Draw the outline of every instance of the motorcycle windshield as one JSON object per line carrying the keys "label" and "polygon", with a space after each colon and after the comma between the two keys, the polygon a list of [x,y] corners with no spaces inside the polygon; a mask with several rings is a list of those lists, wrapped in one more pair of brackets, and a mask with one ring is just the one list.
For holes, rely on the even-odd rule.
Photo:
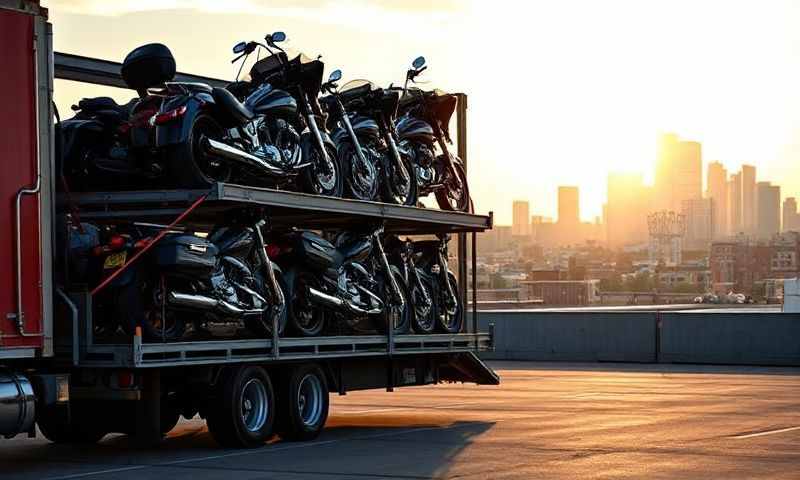
{"label": "motorcycle windshield", "polygon": [[340,94],[342,102],[346,104],[352,101],[362,97],[374,89],[374,84],[368,80],[360,79],[352,80],[341,87]]}

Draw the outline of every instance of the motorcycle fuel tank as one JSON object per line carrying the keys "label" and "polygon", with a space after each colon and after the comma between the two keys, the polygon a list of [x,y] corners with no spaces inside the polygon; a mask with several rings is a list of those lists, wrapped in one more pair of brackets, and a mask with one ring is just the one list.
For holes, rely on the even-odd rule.
{"label": "motorcycle fuel tank", "polygon": [[269,84],[264,84],[257,89],[246,98],[245,104],[249,109],[258,114],[271,114],[281,116],[296,115],[298,110],[297,102],[287,91],[272,88]]}
{"label": "motorcycle fuel tank", "polygon": [[333,244],[313,232],[306,231],[298,234],[297,245],[297,252],[303,262],[312,267],[320,269],[326,269],[335,265],[340,256]]}
{"label": "motorcycle fuel tank", "polygon": [[432,143],[435,139],[433,129],[427,122],[415,118],[408,115],[405,115],[399,119],[396,124],[397,133],[400,140],[408,140]]}

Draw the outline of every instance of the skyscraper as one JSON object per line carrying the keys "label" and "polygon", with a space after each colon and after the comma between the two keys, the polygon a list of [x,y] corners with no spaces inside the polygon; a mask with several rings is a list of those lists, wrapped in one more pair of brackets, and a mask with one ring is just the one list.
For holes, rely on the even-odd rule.
{"label": "skyscraper", "polygon": [[661,139],[657,159],[655,183],[656,209],[680,212],[683,200],[702,198],[702,151],[700,142],[686,141],[680,140],[676,134],[664,134]]}
{"label": "skyscraper", "polygon": [[512,235],[517,236],[526,236],[530,235],[530,228],[529,201],[516,200],[513,202],[512,213]]}
{"label": "skyscraper", "polygon": [[686,228],[684,243],[685,248],[689,250],[707,250],[714,236],[713,199],[709,198],[695,198],[682,201],[682,212],[685,218]]}
{"label": "skyscraper", "polygon": [[742,191],[742,230],[748,234],[755,234],[757,229],[757,214],[756,205],[757,201],[756,190],[756,170],[754,166],[746,165],[742,165],[741,173]]}
{"label": "skyscraper", "polygon": [[632,244],[644,242],[648,240],[647,215],[651,210],[651,193],[649,189],[643,186],[642,174],[616,173],[610,173],[607,182],[607,204],[605,209],[606,225],[606,238],[610,248],[617,248],[627,244]]}
{"label": "skyscraper", "polygon": [[564,225],[576,225],[580,223],[579,208],[579,191],[578,187],[572,186],[558,186],[558,223]]}
{"label": "skyscraper", "polygon": [[773,235],[780,232],[780,187],[776,185],[771,185],[770,182],[757,182],[757,237],[762,240],[767,240],[771,239]]}
{"label": "skyscraper", "polygon": [[728,183],[728,201],[729,219],[728,226],[730,234],[734,235],[743,232],[742,203],[742,177],[741,173],[732,174]]}
{"label": "skyscraper", "polygon": [[706,197],[712,200],[712,216],[714,224],[714,230],[713,235],[716,239],[728,235],[728,188],[727,171],[721,163],[717,162],[713,162],[708,165]]}
{"label": "skyscraper", "polygon": [[800,231],[800,215],[797,210],[797,202],[795,197],[788,197],[783,201],[782,224],[782,231],[786,232],[791,231]]}

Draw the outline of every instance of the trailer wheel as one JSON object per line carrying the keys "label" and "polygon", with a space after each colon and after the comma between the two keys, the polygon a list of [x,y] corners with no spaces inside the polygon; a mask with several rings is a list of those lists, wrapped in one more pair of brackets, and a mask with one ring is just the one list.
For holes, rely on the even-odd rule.
{"label": "trailer wheel", "polygon": [[329,393],[326,378],[319,366],[312,364],[308,364],[291,369],[280,386],[278,397],[278,416],[276,429],[279,436],[285,440],[294,441],[305,441],[315,439],[322,431],[328,418],[329,408]]}
{"label": "trailer wheel", "polygon": [[57,405],[46,407],[39,413],[37,420],[38,427],[43,436],[53,443],[82,443],[86,444],[97,443],[109,432],[102,427],[102,419],[92,414],[92,409],[85,405],[73,402],[70,409],[65,405]]}
{"label": "trailer wheel", "polygon": [[221,446],[239,448],[252,448],[263,444],[273,433],[275,414],[275,399],[272,384],[266,371],[261,367],[243,366],[225,373],[217,385],[211,408],[208,413],[207,424],[211,435]]}

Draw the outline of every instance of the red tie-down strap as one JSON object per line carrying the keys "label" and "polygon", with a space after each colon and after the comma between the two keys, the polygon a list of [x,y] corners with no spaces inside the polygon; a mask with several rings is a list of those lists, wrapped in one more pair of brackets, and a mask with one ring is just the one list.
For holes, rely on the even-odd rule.
{"label": "red tie-down strap", "polygon": [[190,214],[191,212],[205,200],[208,194],[204,194],[195,201],[170,224],[159,232],[157,235],[123,265],[107,277],[89,293],[94,296],[135,262],[167,234],[174,227]]}

